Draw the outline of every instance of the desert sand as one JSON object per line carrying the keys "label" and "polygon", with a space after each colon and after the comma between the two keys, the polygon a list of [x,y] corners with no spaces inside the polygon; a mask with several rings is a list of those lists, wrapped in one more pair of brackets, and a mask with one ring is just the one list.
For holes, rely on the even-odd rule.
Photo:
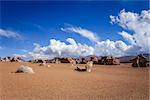
{"label": "desert sand", "polygon": [[[0,100],[149,100],[149,68],[134,68],[130,67],[130,64],[112,65],[94,65],[94,67],[91,73],[83,72],[79,72],[75,71],[73,67],[71,67],[71,64],[48,64],[52,67],[47,67],[37,65],[39,64],[35,64],[24,62],[0,62]],[[25,65],[29,66],[33,69],[35,73],[34,74],[18,73],[14,73],[16,70],[20,65]]]}

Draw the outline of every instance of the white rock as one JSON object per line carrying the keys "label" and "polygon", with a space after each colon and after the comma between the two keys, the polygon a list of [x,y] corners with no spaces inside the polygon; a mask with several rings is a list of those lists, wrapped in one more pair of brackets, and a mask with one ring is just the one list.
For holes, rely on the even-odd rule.
{"label": "white rock", "polygon": [[31,74],[34,73],[34,72],[31,67],[26,66],[22,65],[17,69],[16,73],[27,73]]}

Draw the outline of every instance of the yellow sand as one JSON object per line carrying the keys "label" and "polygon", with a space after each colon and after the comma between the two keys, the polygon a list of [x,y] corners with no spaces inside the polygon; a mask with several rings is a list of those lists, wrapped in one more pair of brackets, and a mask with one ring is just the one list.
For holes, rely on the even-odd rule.
{"label": "yellow sand", "polygon": [[[50,63],[51,67],[48,67],[40,66],[37,64],[13,62],[14,63],[8,62],[0,62],[0,100],[149,100],[149,76],[148,71],[149,73],[149,68],[132,68],[130,64],[122,65],[124,64],[118,65],[109,66],[103,65],[94,65],[93,71],[91,73],[74,71],[74,68],[69,64],[51,64]],[[35,74],[14,73],[16,70],[20,65],[26,65],[32,67],[35,73]]]}

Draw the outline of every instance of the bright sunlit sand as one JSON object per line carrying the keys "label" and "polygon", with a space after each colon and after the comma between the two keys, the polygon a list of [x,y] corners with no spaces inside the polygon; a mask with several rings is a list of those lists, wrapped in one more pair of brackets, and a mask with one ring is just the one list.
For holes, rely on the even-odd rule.
{"label": "bright sunlit sand", "polygon": [[[91,73],[75,71],[71,64],[51,64],[50,63],[51,67],[47,67],[39,66],[38,64],[34,64],[25,62],[0,62],[0,76],[1,80],[0,87],[0,94],[1,100],[94,100],[148,100],[149,96],[148,76],[149,69],[147,68],[134,68],[129,65],[131,64],[111,65],[94,65],[93,71]],[[16,70],[20,65],[25,65],[29,66],[33,69],[35,73],[34,74],[18,73],[14,73]]]}

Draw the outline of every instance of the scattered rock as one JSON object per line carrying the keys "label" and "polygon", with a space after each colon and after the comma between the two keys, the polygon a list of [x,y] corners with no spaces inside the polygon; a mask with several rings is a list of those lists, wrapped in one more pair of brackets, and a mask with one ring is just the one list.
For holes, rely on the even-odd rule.
{"label": "scattered rock", "polygon": [[17,69],[16,73],[27,73],[31,74],[34,73],[34,72],[31,67],[26,66],[22,65]]}

